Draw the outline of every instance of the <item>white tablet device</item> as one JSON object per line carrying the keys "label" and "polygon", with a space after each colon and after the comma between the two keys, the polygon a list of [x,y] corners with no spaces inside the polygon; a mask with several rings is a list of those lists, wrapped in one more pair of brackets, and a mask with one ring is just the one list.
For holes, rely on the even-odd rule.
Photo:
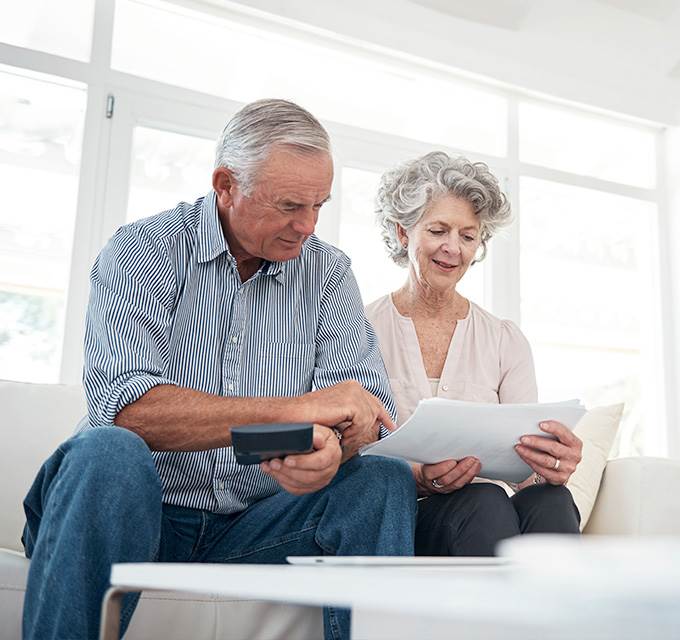
{"label": "white tablet device", "polygon": [[458,566],[464,567],[481,566],[504,566],[510,563],[509,558],[499,557],[461,557],[433,556],[335,556],[330,555],[326,556],[288,556],[286,559],[289,564],[297,565],[334,566]]}

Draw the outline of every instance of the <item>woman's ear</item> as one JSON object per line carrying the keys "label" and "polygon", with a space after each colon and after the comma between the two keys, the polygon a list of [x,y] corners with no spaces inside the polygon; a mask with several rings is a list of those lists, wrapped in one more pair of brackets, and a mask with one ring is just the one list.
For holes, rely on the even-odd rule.
{"label": "woman's ear", "polygon": [[408,237],[405,229],[401,225],[397,223],[396,226],[397,236],[400,243],[405,250],[408,246]]}
{"label": "woman's ear", "polygon": [[219,167],[214,170],[212,177],[212,185],[217,197],[218,205],[223,208],[232,206],[234,195],[234,190],[236,186],[236,182],[231,170],[225,167]]}

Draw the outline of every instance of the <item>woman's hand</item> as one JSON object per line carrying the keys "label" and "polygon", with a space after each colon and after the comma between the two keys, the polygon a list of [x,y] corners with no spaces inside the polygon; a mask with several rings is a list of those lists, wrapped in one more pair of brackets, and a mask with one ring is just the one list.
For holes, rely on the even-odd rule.
{"label": "woman's hand", "polygon": [[558,441],[540,436],[528,435],[520,437],[520,444],[516,445],[515,449],[522,460],[528,464],[536,474],[543,477],[549,483],[555,485],[563,485],[567,482],[582,458],[582,441],[570,430],[562,424],[556,421],[546,421],[539,424],[540,429],[556,437]]}
{"label": "woman's hand", "polygon": [[419,496],[428,496],[436,493],[447,494],[462,488],[473,480],[478,474],[481,468],[481,464],[478,459],[469,456],[459,460],[447,460],[434,464],[413,465],[413,469]]}

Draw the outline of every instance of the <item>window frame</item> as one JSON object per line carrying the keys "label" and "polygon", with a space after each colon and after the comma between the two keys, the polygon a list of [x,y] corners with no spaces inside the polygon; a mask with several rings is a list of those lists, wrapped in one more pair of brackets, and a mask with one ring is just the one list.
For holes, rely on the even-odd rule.
{"label": "window frame", "polygon": [[[676,353],[680,353],[674,329],[677,311],[672,299],[672,256],[669,187],[664,177],[668,173],[664,126],[546,97],[540,97],[496,83],[472,80],[463,73],[396,52],[279,18],[243,9],[217,7],[206,2],[205,10],[279,32],[283,31],[310,42],[357,51],[372,59],[401,63],[429,75],[446,76],[459,83],[497,93],[508,101],[506,156],[488,157],[469,149],[441,148],[448,151],[470,153],[477,159],[486,161],[505,185],[515,216],[515,223],[501,236],[493,239],[484,269],[485,304],[493,313],[520,322],[520,240],[519,179],[523,175],[654,202],[658,208],[656,247],[658,251],[653,269],[657,277],[656,324],[659,328],[655,357],[659,365],[659,400],[662,405],[668,454],[680,457],[680,430],[677,426],[680,415],[680,399],[676,399]],[[79,383],[81,376],[84,313],[89,291],[88,271],[111,229],[125,213],[117,210],[129,185],[130,167],[121,160],[132,143],[118,132],[136,123],[190,134],[208,130],[202,125],[232,112],[241,105],[237,102],[127,74],[111,69],[115,0],[95,0],[90,62],[74,60],[36,50],[0,43],[0,64],[68,79],[87,85],[87,96],[79,186],[59,380],[63,383]],[[520,162],[518,114],[519,101],[534,101],[544,104],[560,104],[568,109],[597,113],[656,134],[657,179],[655,188],[646,189]],[[430,144],[332,122],[325,123],[333,140],[338,164],[370,169],[393,164],[395,156],[416,155],[433,149]],[[339,197],[324,209],[322,225],[338,238]],[[115,98],[113,119],[105,117],[109,95]],[[341,190],[339,170],[334,191]]]}

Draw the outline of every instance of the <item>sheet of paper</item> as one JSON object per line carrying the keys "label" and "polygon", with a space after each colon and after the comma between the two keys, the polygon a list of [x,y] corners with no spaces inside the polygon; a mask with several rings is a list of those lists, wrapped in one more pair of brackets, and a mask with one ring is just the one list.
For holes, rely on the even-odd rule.
{"label": "sheet of paper", "polygon": [[556,403],[528,404],[497,404],[475,403],[435,398],[421,400],[411,417],[398,429],[385,438],[363,448],[360,455],[379,455],[404,459],[412,462],[433,463],[448,459],[460,459],[467,456],[475,456],[480,460],[482,467],[479,475],[484,478],[514,482],[521,482],[532,474],[531,468],[523,462],[513,448],[521,436],[534,434],[548,436],[537,426],[543,420],[556,420],[573,429],[586,411],[578,400]]}

